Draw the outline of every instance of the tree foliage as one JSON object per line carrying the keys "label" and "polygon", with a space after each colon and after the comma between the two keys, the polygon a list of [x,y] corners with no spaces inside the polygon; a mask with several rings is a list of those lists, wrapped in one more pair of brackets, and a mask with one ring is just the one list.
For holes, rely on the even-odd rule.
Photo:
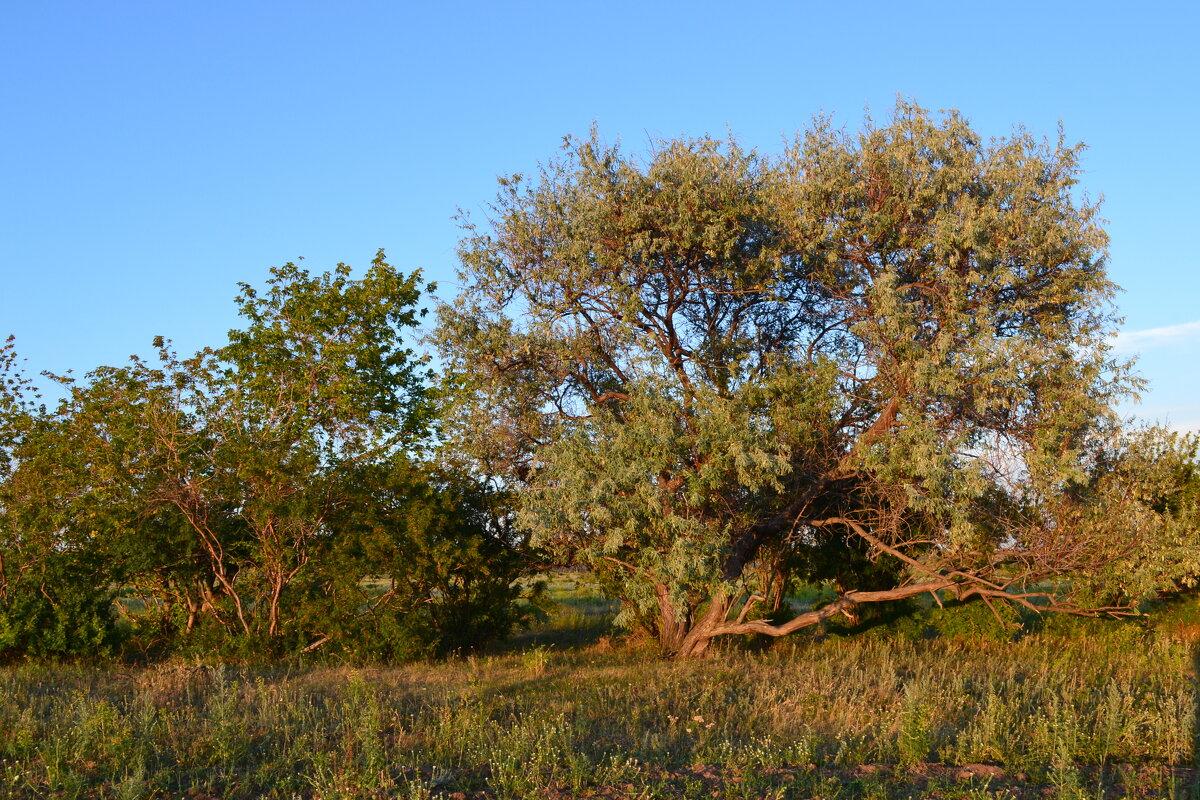
{"label": "tree foliage", "polygon": [[[1054,498],[1087,477],[1089,435],[1133,382],[1105,346],[1115,324],[1105,265],[1107,240],[1094,205],[1077,193],[1080,147],[1039,140],[1024,132],[986,143],[954,111],[940,116],[901,102],[890,121],[848,135],[819,119],[776,157],[742,149],[735,141],[706,138],[660,141],[643,161],[591,137],[566,140],[562,154],[534,176],[504,178],[487,226],[469,225],[460,250],[464,291],[441,311],[438,341],[450,372],[460,376],[459,445],[479,466],[521,490],[520,522],[536,542],[610,573],[625,601],[627,620],[650,627],[670,655],[698,655],[716,635],[758,632],[778,636],[868,603],[936,592],[1083,612],[1063,576],[1109,564],[1134,546],[1116,530],[1097,534],[1057,513]],[[789,580],[831,580],[839,597],[823,607],[789,616],[782,601]]]}
{"label": "tree foliage", "polygon": [[1097,531],[1108,531],[1113,539],[1136,543],[1137,558],[1114,562],[1096,576],[1094,592],[1101,599],[1130,601],[1153,594],[1195,593],[1200,587],[1200,438],[1195,434],[1181,434],[1155,425],[1107,430],[1094,447],[1087,468],[1087,480],[1072,486],[1063,501],[1081,518],[1075,523]]}
{"label": "tree foliage", "polygon": [[[10,345],[6,351],[0,472],[0,653],[94,654],[115,630],[113,595],[119,589],[144,609],[130,619],[144,648],[160,652],[183,646],[237,653],[303,652],[322,647],[349,655],[404,657],[466,648],[506,633],[522,619],[514,583],[525,564],[488,494],[465,479],[450,480],[440,471],[431,448],[431,424],[435,411],[426,362],[405,341],[422,316],[420,273],[403,276],[380,255],[357,280],[346,265],[316,276],[291,263],[273,270],[264,292],[243,283],[237,301],[243,326],[230,332],[228,345],[180,358],[166,339],[155,339],[156,357],[93,370],[82,382],[61,378],[67,396],[52,410],[32,406]],[[78,618],[74,628],[40,644],[31,632],[56,615]]]}
{"label": "tree foliage", "polygon": [[119,638],[112,607],[113,589],[103,550],[95,544],[96,512],[71,470],[86,469],[86,462],[72,445],[76,434],[68,422],[47,413],[33,389],[33,382],[23,373],[11,336],[0,352],[0,658],[16,654],[57,657],[112,653]]}

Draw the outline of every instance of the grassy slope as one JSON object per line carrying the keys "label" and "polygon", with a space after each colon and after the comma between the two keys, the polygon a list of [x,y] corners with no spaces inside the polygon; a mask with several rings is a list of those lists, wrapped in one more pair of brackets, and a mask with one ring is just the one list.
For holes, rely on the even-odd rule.
{"label": "grassy slope", "polygon": [[143,669],[29,666],[0,669],[0,795],[19,797],[473,797],[844,797],[1200,797],[1196,779],[1196,643],[1187,624],[1175,622],[1147,631],[1128,625],[1096,628],[1086,637],[1044,633],[1011,644],[952,638],[913,642],[897,638],[797,639],[760,652],[728,647],[700,663],[660,662],[651,649],[603,637],[611,607],[567,577],[552,588],[563,602],[557,618],[488,655],[444,663],[365,669],[334,666],[239,668],[176,663]]}

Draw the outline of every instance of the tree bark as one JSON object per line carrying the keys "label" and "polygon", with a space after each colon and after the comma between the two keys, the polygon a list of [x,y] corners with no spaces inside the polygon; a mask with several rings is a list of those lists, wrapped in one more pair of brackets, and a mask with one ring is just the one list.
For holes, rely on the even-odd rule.
{"label": "tree bark", "polygon": [[661,650],[665,655],[673,657],[679,650],[692,627],[691,622],[691,611],[685,609],[681,615],[672,600],[668,587],[660,582],[654,584],[659,607],[658,636]]}
{"label": "tree bark", "polygon": [[711,599],[706,610],[682,639],[672,654],[673,658],[696,658],[702,656],[715,635],[715,632],[727,617],[731,602],[723,589]]}
{"label": "tree bark", "polygon": [[928,582],[879,591],[849,591],[823,606],[798,615],[785,622],[777,624],[766,619],[745,621],[744,617],[754,602],[763,599],[756,596],[748,598],[738,618],[732,622],[727,619],[733,602],[722,592],[713,598],[705,612],[685,634],[678,638],[678,644],[672,648],[663,640],[664,655],[675,660],[702,657],[713,640],[720,636],[757,633],[775,637],[783,636],[820,623],[839,614],[852,614],[855,607],[866,603],[894,601],[953,587],[955,583],[948,579],[936,579]]}

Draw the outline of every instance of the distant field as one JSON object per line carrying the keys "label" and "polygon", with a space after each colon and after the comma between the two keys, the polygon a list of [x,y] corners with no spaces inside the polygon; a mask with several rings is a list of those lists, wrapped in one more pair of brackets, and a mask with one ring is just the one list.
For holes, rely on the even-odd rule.
{"label": "distant field", "polygon": [[612,608],[581,576],[555,576],[551,588],[559,603],[553,619],[484,655],[441,663],[357,669],[331,664],[233,668],[181,661],[151,668],[16,666],[0,669],[0,795],[8,797],[379,798],[662,797],[717,798],[1199,798],[1195,621],[1178,615],[1149,627],[1091,625],[1085,637],[1047,630],[1010,643],[958,635],[927,639],[884,634],[848,638],[804,636],[766,648],[727,646],[701,663],[659,661],[651,648],[610,635]]}

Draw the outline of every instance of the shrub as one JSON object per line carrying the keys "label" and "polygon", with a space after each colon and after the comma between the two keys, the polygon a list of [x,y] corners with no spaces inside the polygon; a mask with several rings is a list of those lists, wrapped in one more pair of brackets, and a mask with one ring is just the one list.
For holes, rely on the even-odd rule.
{"label": "shrub", "polygon": [[41,657],[69,657],[94,656],[107,657],[116,653],[123,637],[113,608],[114,594],[94,579],[95,571],[83,556],[72,553],[55,553],[45,559],[38,574],[28,576],[8,587],[6,595],[0,602],[0,657],[7,660],[26,656]]}

